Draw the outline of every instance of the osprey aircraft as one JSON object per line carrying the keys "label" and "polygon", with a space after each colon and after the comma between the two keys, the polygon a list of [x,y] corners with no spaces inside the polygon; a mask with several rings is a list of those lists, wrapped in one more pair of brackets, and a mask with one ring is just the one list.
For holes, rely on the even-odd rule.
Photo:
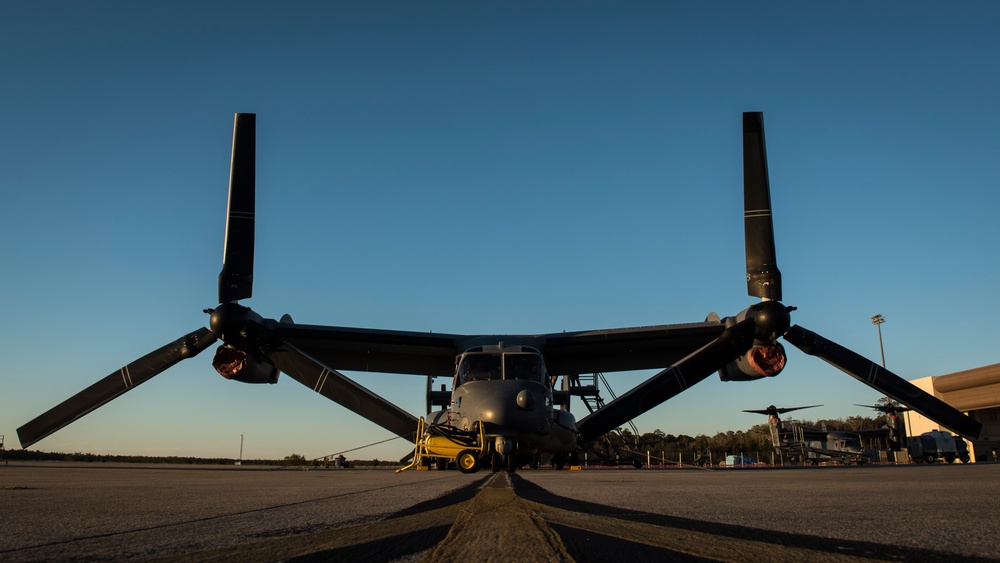
{"label": "osprey aircraft", "polygon": [[755,410],[744,410],[743,412],[767,415],[773,448],[781,455],[793,462],[808,462],[814,465],[827,461],[850,464],[850,463],[863,464],[867,462],[861,442],[860,432],[840,431],[828,431],[824,428],[809,428],[797,423],[788,428],[783,425],[780,415],[789,412],[816,407],[820,405],[780,408],[771,405],[765,409]]}
{"label": "osprey aircraft", "polygon": [[[749,381],[779,375],[786,362],[782,339],[963,436],[978,437],[980,424],[886,369],[837,344],[790,321],[795,307],[782,304],[782,279],[776,263],[762,113],[743,113],[746,278],[749,297],[761,299],[729,317],[712,314],[703,322],[542,334],[490,335],[433,333],[297,324],[286,314],[278,320],[266,318],[242,303],[252,297],[254,275],[256,114],[235,115],[223,264],[218,281],[218,305],[208,310],[208,326],[199,328],[117,370],[16,430],[23,448],[29,446],[186,359],[193,358],[220,340],[211,364],[223,377],[245,383],[276,383],[280,372],[399,436],[413,439],[420,427],[447,437],[448,442],[470,447],[454,458],[460,470],[471,472],[488,465],[511,469],[544,452],[562,461],[580,451],[584,445],[657,406],[717,372],[725,381]],[[570,397],[556,382],[582,374],[660,368],[658,373],[579,420],[566,407]],[[442,407],[419,418],[343,375],[339,370],[408,374],[428,376],[427,408]],[[451,377],[451,391],[432,391],[430,381],[436,377]]]}
{"label": "osprey aircraft", "polygon": [[907,412],[913,409],[887,402],[886,404],[872,405],[865,405],[855,404],[859,406],[874,409],[886,415],[886,424],[889,447],[892,451],[901,451],[906,445],[907,438],[905,425],[899,414]]}

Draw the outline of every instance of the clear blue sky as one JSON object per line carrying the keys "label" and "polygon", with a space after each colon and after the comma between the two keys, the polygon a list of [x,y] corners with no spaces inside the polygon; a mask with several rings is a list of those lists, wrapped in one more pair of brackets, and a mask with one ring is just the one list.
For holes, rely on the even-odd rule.
{"label": "clear blue sky", "polygon": [[[123,365],[207,323],[202,309],[217,305],[233,112],[258,113],[258,204],[255,296],[246,303],[268,318],[288,313],[302,323],[461,333],[533,333],[700,321],[710,312],[733,315],[756,300],[746,295],[742,232],[741,111],[764,111],[784,303],[799,307],[792,320],[879,362],[879,342],[870,316],[880,312],[887,367],[910,379],[998,363],[1000,149],[1000,5],[993,2],[767,3],[725,2],[410,2],[388,3],[122,2],[5,2],[0,8],[0,276],[4,320],[0,332],[0,433],[16,448],[16,427]],[[246,457],[320,456],[391,437],[388,433],[286,377],[272,387],[227,382],[213,372],[208,352],[159,376],[34,446],[42,450],[236,457],[244,433]],[[807,418],[872,414],[852,404],[874,402],[880,395],[817,359],[793,351],[784,374],[762,383],[722,383],[715,376],[635,421],[640,430],[692,435],[751,427],[764,419],[740,410],[822,403]],[[423,377],[352,373],[364,384],[417,415],[424,411]],[[399,458],[408,446],[398,440],[349,456]],[[608,374],[619,394],[648,374]]]}

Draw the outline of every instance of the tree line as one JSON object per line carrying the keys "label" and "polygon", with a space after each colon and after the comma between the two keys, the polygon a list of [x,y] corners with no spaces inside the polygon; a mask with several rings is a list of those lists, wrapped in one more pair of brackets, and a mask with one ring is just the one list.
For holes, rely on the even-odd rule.
{"label": "tree line", "polygon": [[[702,456],[710,456],[715,461],[723,459],[726,454],[760,455],[773,450],[769,426],[765,423],[752,426],[748,430],[719,432],[713,436],[701,434],[695,436],[667,434],[658,429],[637,436],[624,427],[620,432],[607,434],[606,440],[594,442],[594,447],[598,449],[607,448],[645,455],[647,451],[652,455],[671,460],[683,460],[686,464]],[[87,453],[63,453],[17,449],[13,450],[0,450],[0,460],[103,462],[115,462],[119,463],[233,465],[238,461],[234,458],[205,458],[186,456],[111,455]],[[883,429],[887,423],[883,414],[877,417],[852,416],[845,419],[823,419],[815,421],[794,421],[802,426],[825,428],[830,431],[850,431]],[[239,460],[242,466],[324,466],[327,462],[323,459],[308,459],[299,454],[291,454],[281,459],[265,459]],[[393,467],[399,463],[372,459],[350,461],[352,467]],[[875,441],[865,445],[874,449],[888,447]]]}
{"label": "tree line", "polygon": [[[324,459],[312,460],[298,454],[291,454],[281,459],[248,459],[238,460],[234,458],[205,458],[188,456],[111,455],[107,454],[46,452],[26,449],[4,450],[0,449],[0,461],[56,461],[110,463],[165,464],[220,465],[234,465],[239,461],[241,466],[322,466],[327,463]],[[399,465],[398,463],[381,461],[377,459],[370,460],[352,460],[351,465],[355,467],[373,466],[372,467]]]}
{"label": "tree line", "polygon": [[[767,422],[752,426],[747,431],[732,431],[720,432],[712,436],[701,434],[696,436],[667,434],[658,429],[638,436],[624,428],[615,433],[610,433],[602,440],[592,443],[597,450],[611,451],[615,449],[645,455],[648,451],[651,455],[671,460],[682,460],[687,463],[701,456],[710,456],[717,462],[729,454],[760,454],[769,453],[773,450],[771,434]],[[814,428],[824,428],[829,431],[881,430],[887,426],[884,414],[876,417],[851,416],[847,418],[833,419],[782,421],[786,428],[793,424]],[[868,437],[866,447],[873,449],[888,448],[883,437]]]}

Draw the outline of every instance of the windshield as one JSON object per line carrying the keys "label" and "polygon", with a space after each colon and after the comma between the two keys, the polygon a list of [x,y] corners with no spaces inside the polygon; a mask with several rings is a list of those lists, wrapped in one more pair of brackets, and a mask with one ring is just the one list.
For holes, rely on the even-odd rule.
{"label": "windshield", "polygon": [[541,357],[535,354],[528,353],[504,354],[505,370],[505,379],[517,379],[541,382],[543,373]]}
{"label": "windshield", "polygon": [[459,370],[460,381],[497,380],[501,379],[501,369],[500,364],[501,358],[501,354],[466,354],[462,361]]}
{"label": "windshield", "polygon": [[467,353],[463,358],[459,367],[458,372],[460,382],[505,379],[529,380],[544,383],[544,365],[541,357],[535,353],[514,352],[516,353]]}

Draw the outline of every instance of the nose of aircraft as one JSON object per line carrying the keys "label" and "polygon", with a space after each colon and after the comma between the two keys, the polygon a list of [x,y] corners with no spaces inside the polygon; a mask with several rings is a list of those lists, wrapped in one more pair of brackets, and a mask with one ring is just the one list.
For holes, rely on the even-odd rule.
{"label": "nose of aircraft", "polygon": [[[537,408],[543,401],[544,397],[536,396],[544,390],[526,389],[521,386],[502,389],[498,385],[490,388],[471,393],[466,398],[466,404],[476,403],[471,419],[481,420],[515,433],[544,434],[551,430],[551,423],[545,409]],[[475,396],[477,401],[467,401]]]}

